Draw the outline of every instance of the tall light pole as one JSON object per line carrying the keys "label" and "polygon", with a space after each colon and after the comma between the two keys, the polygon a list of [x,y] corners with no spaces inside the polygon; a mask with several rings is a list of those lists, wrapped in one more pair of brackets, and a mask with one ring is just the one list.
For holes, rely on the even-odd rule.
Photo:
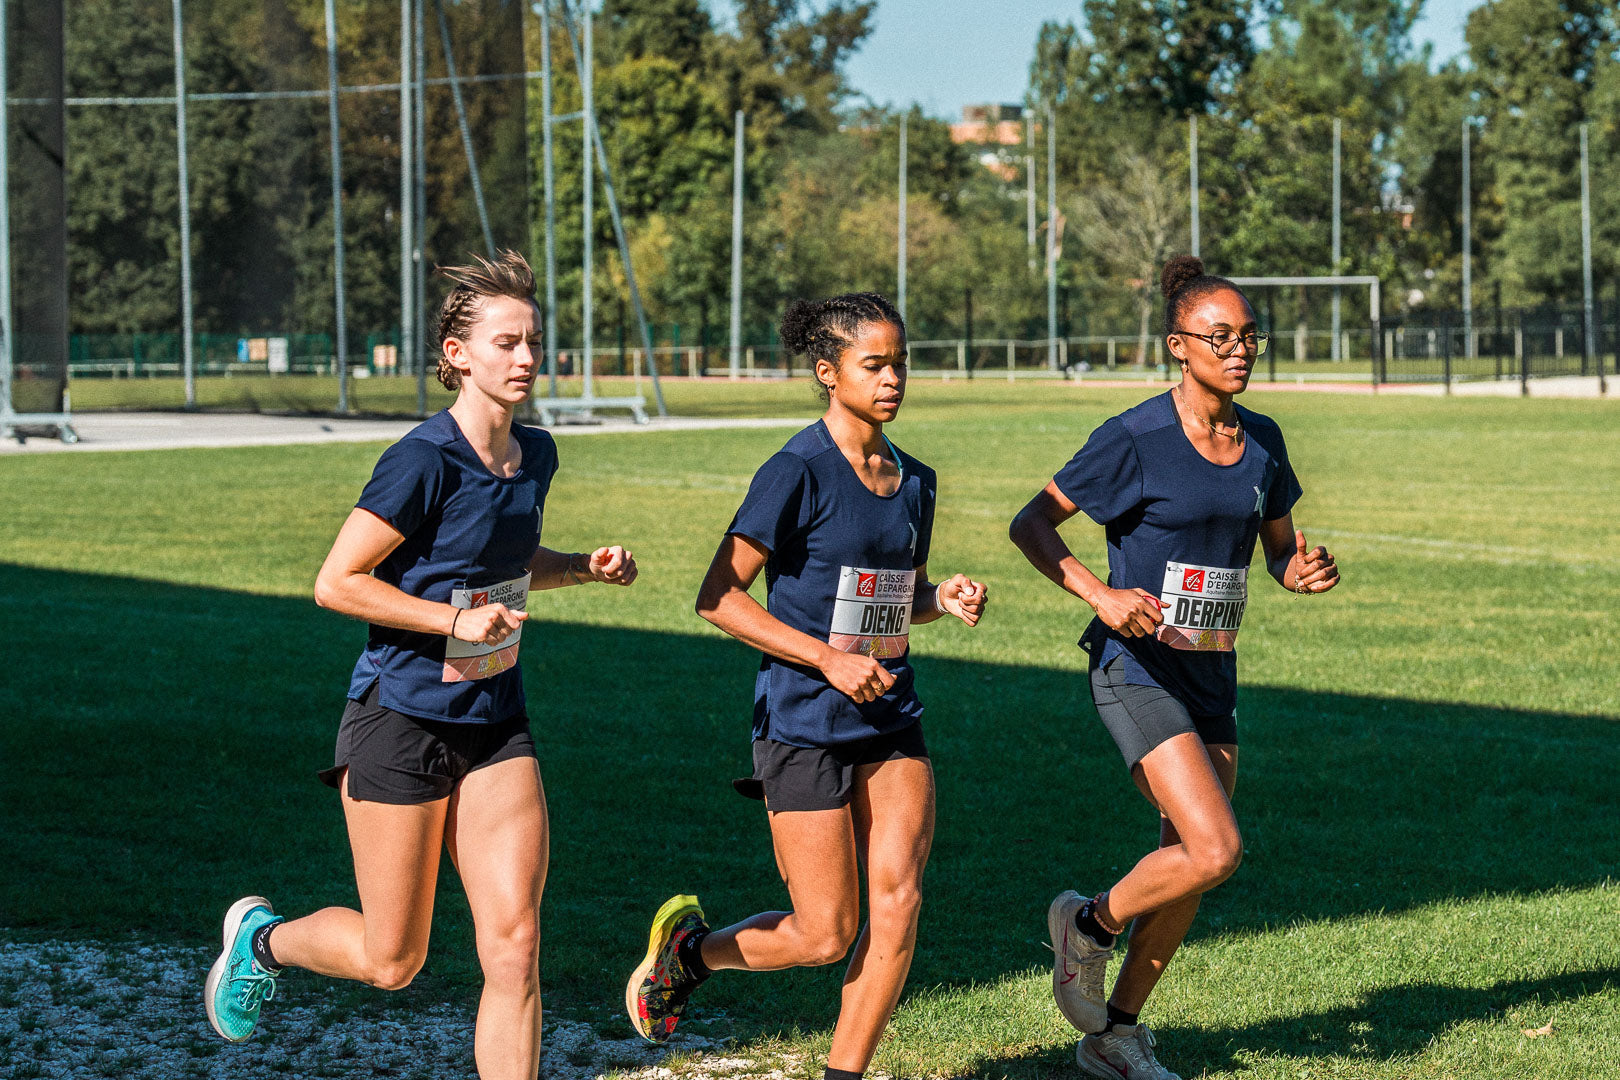
{"label": "tall light pole", "polygon": [[1047,114],[1047,170],[1048,204],[1047,269],[1048,345],[1048,365],[1051,370],[1057,370],[1059,354],[1057,339],[1057,273],[1058,227],[1056,198],[1055,137],[1055,109],[1048,105]]}
{"label": "tall light pole", "polygon": [[1465,116],[1462,122],[1462,155],[1461,159],[1462,177],[1462,229],[1463,235],[1462,272],[1462,312],[1465,341],[1464,354],[1472,358],[1475,352],[1472,329],[1472,298],[1471,211],[1472,192],[1471,177],[1471,128],[1472,118]]}
{"label": "tall light pole", "polygon": [[1032,275],[1038,266],[1036,254],[1037,228],[1036,160],[1034,154],[1034,112],[1029,110],[1026,114],[1026,201],[1028,268]]}
{"label": "tall light pole", "polygon": [[907,302],[907,165],[908,161],[907,140],[907,114],[903,111],[900,116],[899,137],[898,193],[897,304],[902,323],[906,320]]}
{"label": "tall light pole", "polygon": [[553,88],[550,31],[550,0],[542,0],[536,6],[541,18],[543,141],[543,192],[545,227],[544,255],[546,286],[545,355],[550,397],[557,397],[557,308],[555,232],[556,228],[553,129]]}
{"label": "tall light pole", "polygon": [[587,400],[593,396],[593,252],[594,176],[592,127],[594,123],[593,82],[593,30],[594,14],[590,0],[582,0],[581,9],[583,48],[583,65],[580,73],[583,99],[582,156],[583,167],[582,232],[582,309],[583,315],[582,346],[583,395]]}
{"label": "tall light pole", "polygon": [[744,158],[744,112],[739,108],[734,115],[734,171],[733,196],[729,377],[734,380],[740,377],[741,359],[742,261],[743,234],[742,229]]}
{"label": "tall light pole", "polygon": [[400,89],[400,115],[401,175],[400,198],[400,278],[401,329],[395,368],[402,373],[412,373],[420,357],[416,341],[419,318],[414,309],[415,298],[413,260],[415,246],[414,179],[415,122],[411,48],[413,0],[401,0]]}
{"label": "tall light pole", "polygon": [[182,9],[182,0],[172,0],[174,72],[176,91],[178,194],[180,226],[180,253],[182,317],[182,351],[186,409],[196,408],[196,395],[193,346],[193,309],[188,155],[187,104]]}
{"label": "tall light pole", "polygon": [[1592,264],[1591,222],[1588,137],[1588,124],[1583,122],[1580,126],[1582,239],[1582,259],[1584,306],[1584,321],[1583,372],[1595,358],[1599,380],[1600,393],[1606,394],[1606,380],[1601,355],[1596,349],[1596,332]]}
{"label": "tall light pole", "polygon": [[1191,245],[1191,253],[1196,257],[1200,255],[1199,170],[1198,157],[1198,115],[1194,113],[1189,116],[1190,197]]}
{"label": "tall light pole", "polygon": [[328,97],[334,251],[334,270],[336,322],[335,358],[338,366],[339,384],[338,411],[349,412],[349,374],[346,350],[345,269],[342,191],[342,168],[338,100],[337,30],[334,0],[324,0],[329,87]]}
{"label": "tall light pole", "polygon": [[[1341,207],[1342,203],[1341,184],[1341,120],[1335,116],[1333,123],[1332,190],[1332,232],[1331,243],[1332,273],[1337,276],[1341,271]],[[1331,327],[1332,337],[1330,351],[1331,360],[1341,361],[1341,287],[1335,286],[1332,293],[1331,316]]]}

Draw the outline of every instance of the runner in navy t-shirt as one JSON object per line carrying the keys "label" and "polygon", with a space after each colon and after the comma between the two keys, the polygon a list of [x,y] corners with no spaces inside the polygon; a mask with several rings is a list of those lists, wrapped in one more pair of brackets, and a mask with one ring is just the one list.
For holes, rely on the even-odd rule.
{"label": "runner in navy t-shirt", "polygon": [[339,791],[353,850],[360,911],[335,906],[285,922],[262,897],[244,897],[225,916],[223,952],[206,979],[205,1009],[217,1032],[235,1042],[249,1037],[284,965],[397,990],[409,983],[426,958],[441,845],[448,850],[465,886],[485,977],[475,1041],[475,1061],[482,1076],[535,1076],[539,1060],[538,910],[549,856],[546,806],[517,663],[528,592],[594,581],[628,586],[638,573],[632,554],[616,546],[571,555],[539,546],[544,503],[558,460],[551,435],[513,422],[537,375],[539,319],[532,272],[520,255],[508,251],[492,262],[440,270],[455,284],[440,309],[438,378],[458,398],[385,451],[316,578],[318,604],[371,623],[367,647],[354,668],[333,767],[321,777]]}
{"label": "runner in navy t-shirt", "polygon": [[[808,354],[830,406],[822,419],[792,438],[759,469],[709,569],[696,603],[700,615],[762,653],[752,717],[754,774],[736,787],[765,801],[777,860],[793,910],[764,913],[711,933],[694,896],[676,896],[662,907],[654,920],[646,958],[627,983],[625,1004],[638,1032],[655,1043],[669,1039],[691,990],[714,969],[766,970],[835,963],[855,945],[827,1067],[830,1080],[849,1080],[864,1072],[903,987],[915,941],[922,875],[932,838],[934,791],[909,652],[910,626],[951,614],[973,627],[985,608],[986,587],[959,574],[935,586],[927,574],[935,501],[935,473],[888,442],[882,426],[895,418],[904,395],[907,358],[903,322],[891,304],[875,294],[854,294],[790,307],[780,331],[789,352]],[[867,875],[869,923],[859,935],[859,873]],[[747,592],[762,569],[767,577],[767,604],[762,608]]]}
{"label": "runner in navy t-shirt", "polygon": [[[1161,813],[1161,846],[1095,900],[1065,891],[1049,907],[1054,996],[1065,1017],[1086,1035],[1077,1051],[1081,1069],[1100,1077],[1153,1080],[1175,1077],[1154,1059],[1152,1036],[1137,1016],[1193,921],[1201,896],[1235,871],[1243,849],[1230,802],[1237,762],[1235,642],[1246,604],[1249,565],[1258,538],[1273,578],[1302,595],[1324,592],[1338,584],[1338,570],[1325,548],[1308,549],[1290,511],[1301,494],[1280,431],[1270,419],[1235,405],[1266,342],[1247,300],[1231,282],[1204,274],[1201,260],[1179,255],[1163,271],[1167,344],[1184,373],[1179,386],[1105,422],[1012,523],[1011,536],[1036,569],[1092,606],[1096,614],[1080,643],[1089,653],[1092,696],[1139,789]],[[1056,529],[1080,511],[1105,528],[1110,568],[1106,584],[1075,558]],[[1103,978],[1116,936],[1134,919],[1127,955],[1109,1001],[1103,999]]]}

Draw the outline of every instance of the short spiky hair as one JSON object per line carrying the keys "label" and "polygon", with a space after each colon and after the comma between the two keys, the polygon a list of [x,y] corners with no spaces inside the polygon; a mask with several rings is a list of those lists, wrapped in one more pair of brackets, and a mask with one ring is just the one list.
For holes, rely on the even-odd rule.
{"label": "short spiky hair", "polygon": [[465,339],[476,324],[488,297],[503,296],[534,302],[536,285],[533,271],[523,256],[514,250],[500,251],[493,261],[470,252],[474,265],[435,267],[434,273],[451,281],[453,286],[440,307],[437,330],[440,355],[437,374],[439,380],[448,390],[458,390],[461,375],[443,356],[443,344],[449,338]]}

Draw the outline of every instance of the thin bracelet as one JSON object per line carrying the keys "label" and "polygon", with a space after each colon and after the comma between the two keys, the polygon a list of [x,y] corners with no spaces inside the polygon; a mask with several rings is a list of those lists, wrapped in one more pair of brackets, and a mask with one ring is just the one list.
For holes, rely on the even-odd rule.
{"label": "thin bracelet", "polygon": [[934,589],[933,598],[933,605],[935,612],[942,615],[947,614],[943,606],[940,595],[940,588],[937,584]]}
{"label": "thin bracelet", "polygon": [[571,553],[568,558],[566,572],[574,585],[582,585],[583,583],[575,566],[575,560],[579,553]]}
{"label": "thin bracelet", "polygon": [[450,638],[454,638],[454,632],[460,613],[464,609],[456,608],[453,616],[452,623],[449,634]]}

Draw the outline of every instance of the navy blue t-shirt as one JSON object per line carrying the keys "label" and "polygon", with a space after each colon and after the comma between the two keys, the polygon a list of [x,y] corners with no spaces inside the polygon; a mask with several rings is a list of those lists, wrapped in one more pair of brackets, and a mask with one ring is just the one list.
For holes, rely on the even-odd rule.
{"label": "navy blue t-shirt", "polygon": [[1107,531],[1110,588],[1141,589],[1162,600],[1165,623],[1156,637],[1125,637],[1094,618],[1081,641],[1098,667],[1122,657],[1124,683],[1163,687],[1197,716],[1225,716],[1236,708],[1235,641],[1247,599],[1247,578],[1260,524],[1286,516],[1303,493],[1289,462],[1280,428],[1265,416],[1237,406],[1245,437],[1243,455],[1237,463],[1223,467],[1207,460],[1186,437],[1170,393],[1166,392],[1104,422],[1053,479],[1065,496]]}
{"label": "navy blue t-shirt", "polygon": [[[430,417],[383,453],[356,505],[392,525],[405,539],[374,571],[374,576],[412,596],[465,608],[498,602],[519,610],[526,604],[528,567],[539,546],[544,501],[559,461],[550,433],[514,424],[510,430],[522,449],[517,474],[507,479],[490,473],[447,410]],[[496,649],[444,637],[372,624],[366,648],[353,670],[348,697],[360,701],[379,679],[379,703],[402,714],[430,720],[495,723],[525,712],[525,701],[518,659],[521,630]]]}
{"label": "navy blue t-shirt", "polygon": [[860,704],[831,686],[820,671],[764,654],[756,682],[753,736],[803,747],[825,747],[904,729],[923,714],[909,660],[909,629],[916,569],[928,560],[937,484],[933,470],[895,448],[902,475],[898,492],[886,497],[873,493],[861,480],[821,420],[793,437],[758,470],[728,532],[753,540],[770,551],[766,566],[767,610],[784,624],[846,651],[873,655],[896,677],[893,687],[879,699]]}

